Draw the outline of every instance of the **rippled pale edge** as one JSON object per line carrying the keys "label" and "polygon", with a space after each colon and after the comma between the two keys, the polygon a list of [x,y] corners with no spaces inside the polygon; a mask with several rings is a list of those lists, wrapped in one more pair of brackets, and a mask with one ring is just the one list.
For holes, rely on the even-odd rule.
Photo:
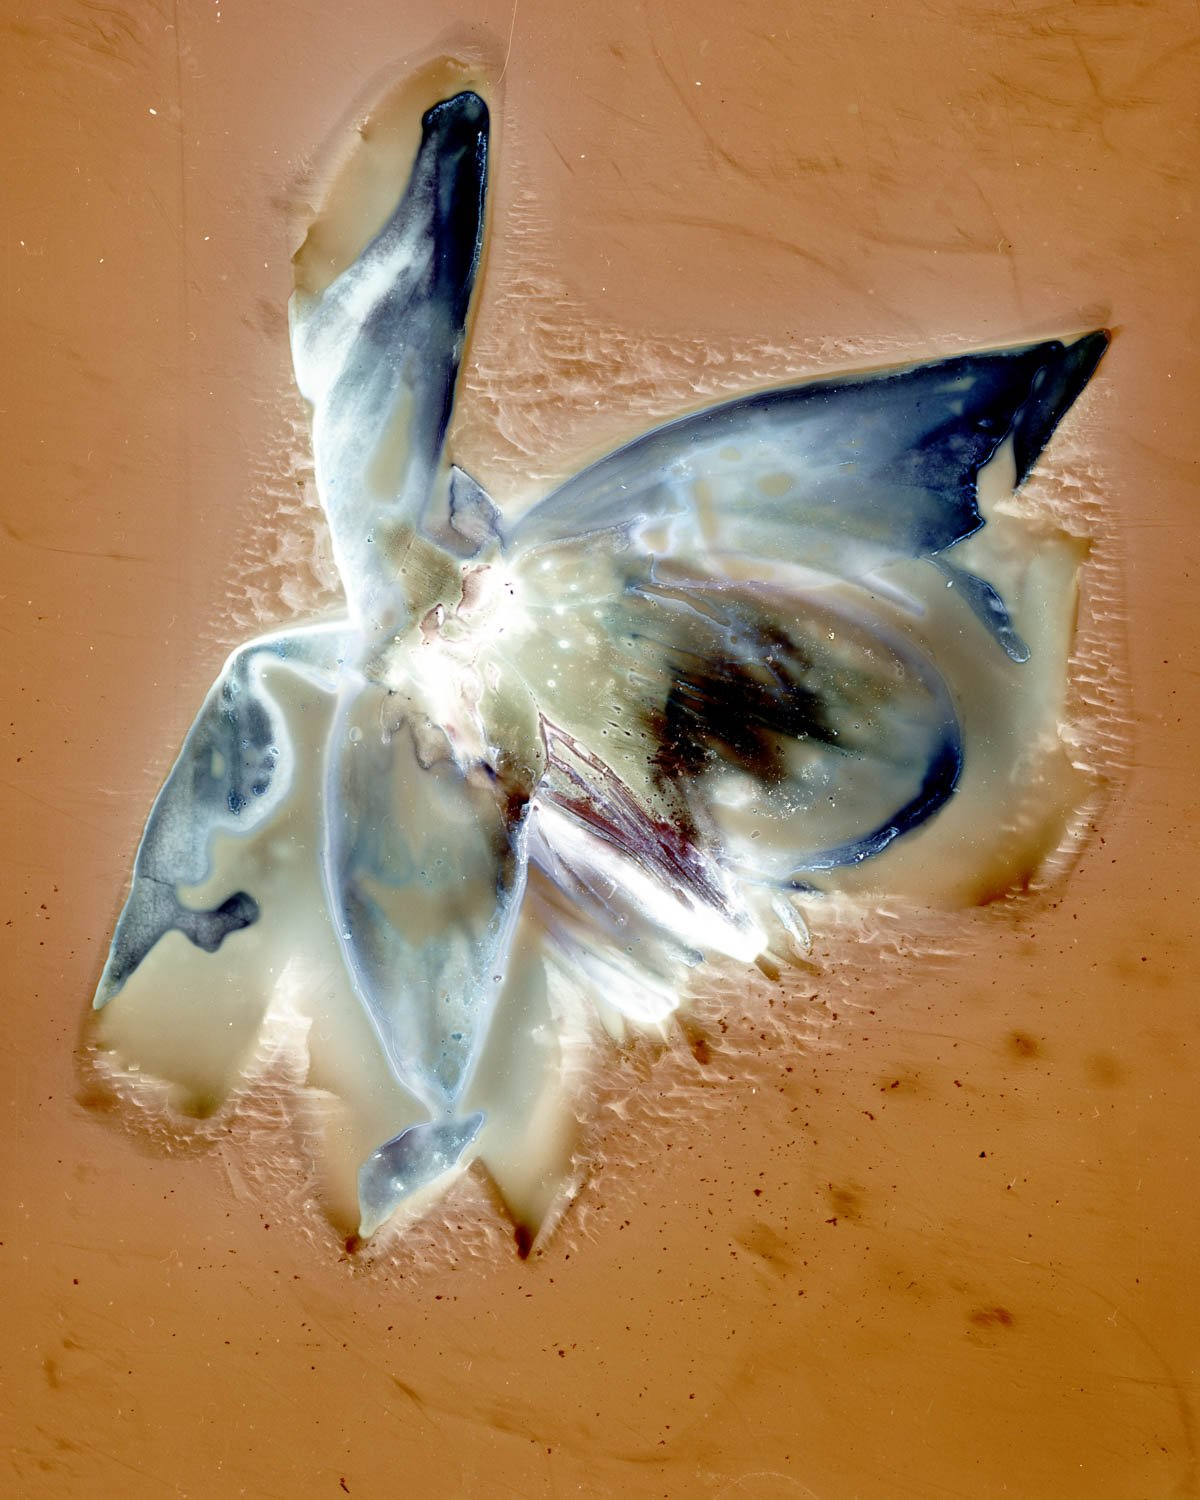
{"label": "rippled pale edge", "polygon": [[484,1166],[527,1243],[570,1193],[589,1037],[666,1024],[702,963],[723,959],[773,972],[800,957],[831,893],[971,905],[1026,881],[1058,842],[1085,789],[1061,738],[1082,543],[1010,498],[1104,353],[1105,333],[758,391],[653,429],[581,471],[508,523],[479,481],[448,461],[446,439],[484,235],[490,119],[475,79],[425,111],[409,184],[383,228],[360,252],[341,256],[321,219],[301,254],[290,323],[297,382],[310,405],[317,483],[346,600],[340,618],[282,629],[241,646],[225,664],[151,813],[96,1000],[95,1042],[112,1077],[162,1096],[181,1114],[211,1115],[278,1044],[288,1051],[322,1161],[317,1190],[330,1220],[366,1235],[419,1211],[471,1161]]}

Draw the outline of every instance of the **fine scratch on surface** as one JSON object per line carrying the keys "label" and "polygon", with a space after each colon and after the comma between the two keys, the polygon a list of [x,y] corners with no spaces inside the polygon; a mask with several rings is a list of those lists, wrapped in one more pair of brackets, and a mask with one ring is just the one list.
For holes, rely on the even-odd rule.
{"label": "fine scratch on surface", "polygon": [[148,562],[152,560],[148,554],[67,547],[46,542],[20,529],[0,517],[0,529],[14,542],[37,550],[59,555],[82,557],[91,559],[123,563],[130,562]]}
{"label": "fine scratch on surface", "polygon": [[[1158,1345],[1138,1322],[1105,1293],[1074,1275],[1066,1273],[1059,1267],[1029,1262],[1049,1275],[1061,1276],[1103,1304],[1109,1311],[1109,1320],[1115,1323],[1119,1320],[1127,1326],[1163,1373],[1161,1381],[1144,1383],[1160,1384],[1171,1392],[1185,1449],[1181,1456],[1182,1465],[1174,1495],[1183,1500],[1196,1494],[1200,1480],[1200,1447],[1197,1440],[1196,1413],[1189,1387],[1195,1392],[1197,1385],[1194,1375],[1190,1382],[1175,1370]],[[1118,1380],[1138,1380],[1133,1376],[1112,1376]]]}

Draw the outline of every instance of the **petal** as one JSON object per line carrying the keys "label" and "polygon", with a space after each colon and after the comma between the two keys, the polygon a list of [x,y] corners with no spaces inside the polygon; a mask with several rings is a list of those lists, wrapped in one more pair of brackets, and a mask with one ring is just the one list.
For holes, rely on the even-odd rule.
{"label": "petal", "polygon": [[377,625],[396,590],[399,562],[424,524],[433,490],[444,484],[443,451],[482,240],[489,123],[487,108],[477,94],[465,92],[434,106],[424,115],[422,140],[405,192],[387,224],[347,270],[317,295],[297,290],[289,313],[297,384],[313,408],[312,428],[318,490],[329,521],[336,559],[353,616]]}
{"label": "petal", "polygon": [[[1019,483],[1102,355],[1108,336],[1098,332],[1069,345],[1053,342],[763,393],[666,424],[580,472],[515,526],[505,544],[518,621],[500,643],[550,725],[609,773],[645,815],[642,831],[612,827],[604,837],[644,865],[647,838],[733,876],[797,885],[870,861],[945,811],[971,763],[991,769],[1002,746],[1014,762],[1036,744],[1061,754],[1056,728],[1066,667],[1065,637],[1045,620],[1071,614],[1072,550],[1028,527],[1014,548],[1012,517],[986,527],[983,494]],[[600,806],[595,784],[577,806],[550,778],[545,794],[583,826]],[[1011,786],[979,819],[1006,827],[1020,798]],[[1036,573],[1026,565],[1036,549],[1055,550],[1064,566]],[[1049,657],[1025,669],[1034,638],[1045,641]],[[1059,589],[1052,599],[1027,590],[1028,581]],[[1022,611],[1018,623],[1003,595],[1010,586]]]}
{"label": "petal", "polygon": [[257,922],[260,906],[253,890],[241,889],[226,875],[228,889],[198,905],[187,889],[202,886],[214,874],[214,843],[221,836],[245,841],[263,829],[283,806],[296,776],[298,724],[289,714],[287,690],[279,673],[281,666],[330,690],[351,637],[341,622],[261,638],[234,651],[211,690],[152,809],[138,849],[131,890],[119,920],[94,1002],[98,1010],[112,999],[166,932],[179,929],[200,951],[214,953],[228,936]]}
{"label": "petal", "polygon": [[932,555],[967,537],[983,523],[976,501],[976,478],[1006,437],[1014,444],[1015,482],[1020,484],[1063,415],[1085,385],[1108,344],[1107,333],[1095,332],[1067,347],[1057,341],[954,358],[894,371],[808,382],[718,405],[661,426],[584,469],[529,512],[511,532],[511,548],[517,554],[603,531],[622,531],[646,555],[675,559],[738,556],[855,579],[896,558]]}
{"label": "petal", "polygon": [[456,763],[445,735],[409,698],[356,678],[346,685],[327,753],[325,876],[331,909],[349,971],[398,1081],[436,1113],[453,1109],[463,1094],[482,1046],[500,986],[525,880],[525,819],[529,790],[504,783],[481,767],[465,771]]}

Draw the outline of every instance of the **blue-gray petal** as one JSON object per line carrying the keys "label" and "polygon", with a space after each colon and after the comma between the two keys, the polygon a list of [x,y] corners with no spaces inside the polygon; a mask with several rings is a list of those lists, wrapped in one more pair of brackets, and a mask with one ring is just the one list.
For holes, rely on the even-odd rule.
{"label": "blue-gray petal", "polygon": [[359,1169],[358,1178],[361,1235],[368,1238],[414,1192],[434,1182],[455,1166],[482,1126],[484,1117],[480,1111],[463,1118],[440,1119],[411,1126],[372,1152]]}
{"label": "blue-gray petal", "polygon": [[187,887],[200,885],[211,872],[211,843],[218,833],[248,835],[266,824],[282,803],[294,778],[295,752],[286,717],[264,679],[263,668],[274,661],[288,663],[332,687],[351,637],[341,622],[264,637],[235,650],[208,695],[153,806],[138,849],[130,893],[120,916],[93,1004],[99,1009],[115,996],[158,941],[170,930],[179,930],[201,950],[213,953],[228,936],[258,921],[260,907],[252,891],[236,891],[210,909],[195,909],[182,896]]}

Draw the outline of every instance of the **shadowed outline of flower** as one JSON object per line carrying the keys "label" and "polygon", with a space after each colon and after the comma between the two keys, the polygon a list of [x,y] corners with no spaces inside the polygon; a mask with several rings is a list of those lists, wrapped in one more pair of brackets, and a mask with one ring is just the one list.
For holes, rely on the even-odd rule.
{"label": "shadowed outline of flower", "polygon": [[177,929],[204,955],[258,923],[269,900],[249,881],[206,905],[195,894],[214,878],[216,841],[257,837],[282,815],[310,753],[278,676],[284,670],[334,700],[319,758],[321,888],[342,965],[392,1074],[419,1114],[367,1155],[359,1172],[360,1233],[370,1235],[405,1199],[462,1161],[486,1122],[469,1097],[498,1001],[514,979],[513,942],[522,921],[537,931],[537,961],[567,966],[585,989],[640,1023],[660,1020],[677,1005],[683,973],[710,952],[751,960],[766,946],[768,925],[799,922],[789,900],[835,870],[870,860],[934,818],[955,794],[964,762],[964,733],[954,693],[924,643],[904,628],[912,564],[955,592],[964,618],[1010,671],[1031,655],[998,589],[947,554],[985,526],[977,495],[980,472],[998,462],[1019,485],[1108,346],[1105,332],[756,392],[657,427],[576,474],[509,527],[478,482],[446,460],[445,445],[484,233],[489,117],[481,97],[465,91],[429,109],[410,179],[394,214],[354,263],[318,295],[296,292],[289,319],[298,384],[311,406],[317,481],[348,603],[345,618],[267,635],[236,650],[212,690],[150,815],[95,1004],[111,1002],[162,938]]}

